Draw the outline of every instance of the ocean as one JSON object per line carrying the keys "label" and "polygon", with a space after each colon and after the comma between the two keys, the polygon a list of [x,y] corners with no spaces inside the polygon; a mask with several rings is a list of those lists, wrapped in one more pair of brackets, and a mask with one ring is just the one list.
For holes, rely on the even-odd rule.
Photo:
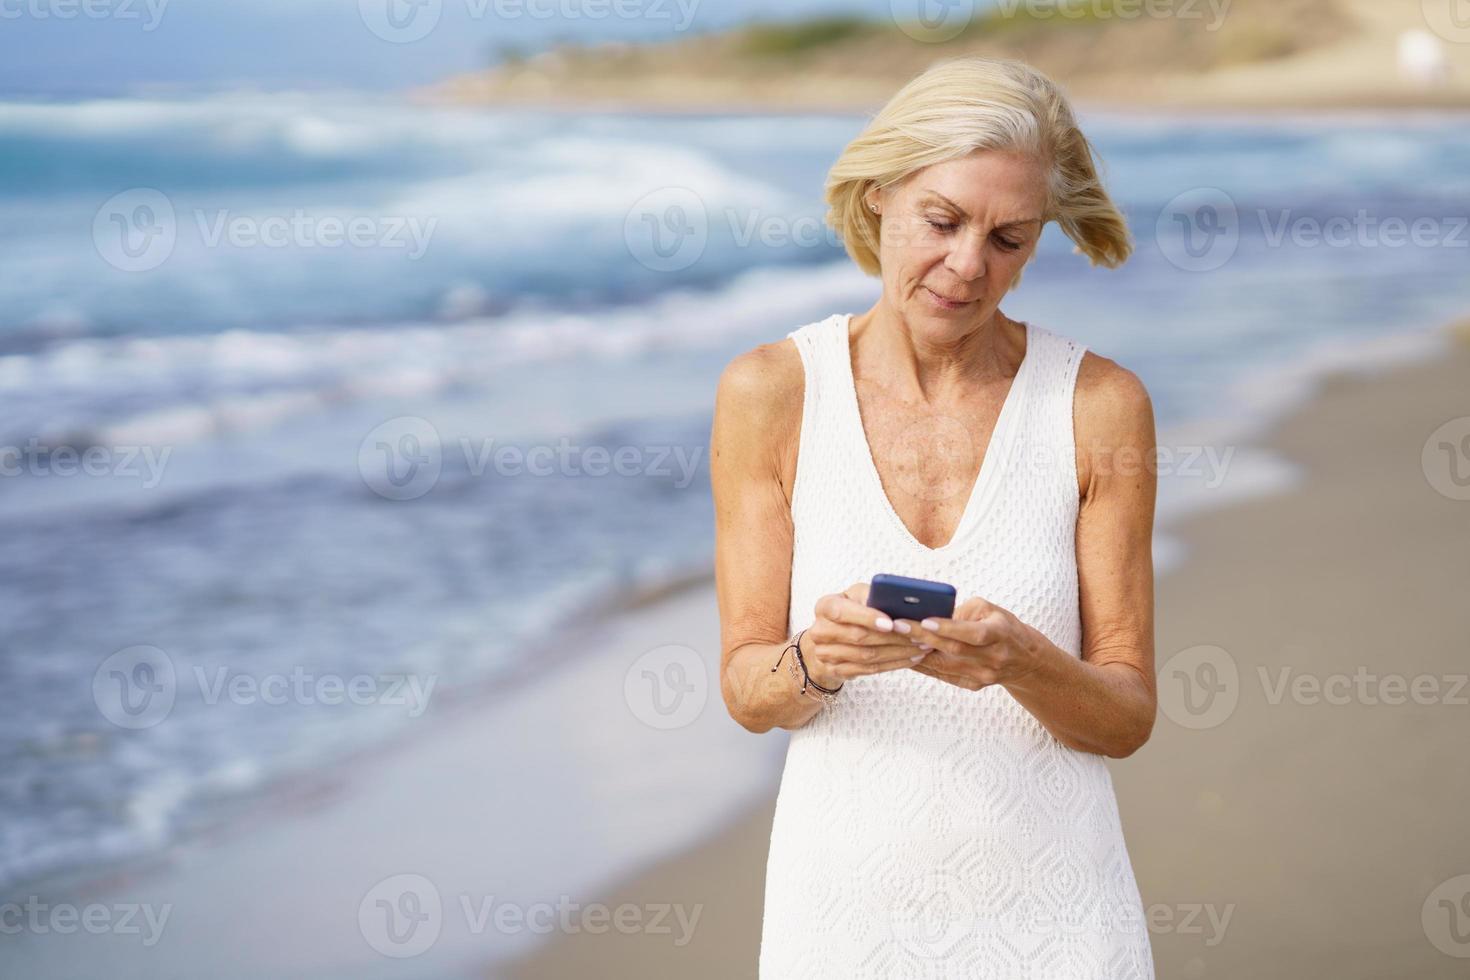
{"label": "ocean", "polygon": [[[822,176],[865,120],[860,115],[611,115],[437,108],[358,95],[236,95],[160,100],[0,103],[0,609],[6,628],[0,648],[0,896],[37,877],[164,848],[212,806],[410,731],[435,697],[514,684],[547,631],[709,573],[713,547],[707,445],[715,380],[733,355],[837,311],[865,311],[878,295],[822,223]],[[1121,270],[1091,269],[1053,225],[1005,312],[1075,338],[1138,373],[1152,394],[1163,444],[1197,460],[1200,447],[1229,448],[1309,391],[1324,369],[1424,354],[1436,329],[1470,306],[1470,128],[1463,117],[1400,113],[1330,119],[1083,113],[1111,189],[1138,237],[1138,254]],[[1289,481],[1290,465],[1242,452],[1172,474],[1160,497],[1160,521]]]}

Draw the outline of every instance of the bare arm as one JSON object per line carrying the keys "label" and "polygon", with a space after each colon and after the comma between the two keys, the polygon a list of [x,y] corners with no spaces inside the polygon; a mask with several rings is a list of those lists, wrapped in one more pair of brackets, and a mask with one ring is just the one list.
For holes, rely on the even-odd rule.
{"label": "bare arm", "polygon": [[1148,741],[1156,716],[1152,537],[1156,490],[1155,433],[1152,405],[1146,390],[1136,376],[1109,360],[1088,353],[1079,372],[1075,410],[1081,501],[1076,533],[1082,638],[1081,659],[1075,658],[1045,639],[1035,669],[1006,685],[1011,694],[1068,747],[1118,758],[1130,755]]}
{"label": "bare arm", "polygon": [[710,463],[716,527],[716,584],[721,623],[721,690],[731,717],[752,732],[765,732],[774,727],[797,729],[823,708],[821,701],[802,695],[785,669],[770,671],[787,642],[793,531],[790,510],[790,481],[794,478],[796,445],[799,438],[803,390],[802,365],[792,342],[762,345],[734,359],[723,372],[717,390],[710,446]]}

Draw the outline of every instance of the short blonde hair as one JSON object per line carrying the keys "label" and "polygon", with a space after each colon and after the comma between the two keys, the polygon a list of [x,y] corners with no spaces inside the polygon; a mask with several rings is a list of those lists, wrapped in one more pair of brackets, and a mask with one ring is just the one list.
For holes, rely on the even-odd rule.
{"label": "short blonde hair", "polygon": [[898,91],[846,148],[829,172],[825,183],[826,221],[843,241],[847,252],[864,272],[876,276],[881,272],[878,252],[880,217],[868,208],[864,197],[871,188],[897,185],[922,168],[986,149],[1021,151],[1042,160],[1048,171],[1047,201],[1043,224],[1054,219],[1092,264],[1116,268],[1129,258],[1134,246],[1124,218],[1101,185],[1091,144],[1079,129],[1068,101],[1051,78],[1019,60],[964,57],[937,62]]}

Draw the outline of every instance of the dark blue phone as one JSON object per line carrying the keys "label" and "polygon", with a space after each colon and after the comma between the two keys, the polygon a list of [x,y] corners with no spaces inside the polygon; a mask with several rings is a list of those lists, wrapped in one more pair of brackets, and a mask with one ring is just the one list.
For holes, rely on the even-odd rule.
{"label": "dark blue phone", "polygon": [[951,585],[941,582],[888,574],[877,574],[872,577],[866,605],[883,612],[893,619],[921,620],[927,617],[952,618],[956,599],[956,589]]}

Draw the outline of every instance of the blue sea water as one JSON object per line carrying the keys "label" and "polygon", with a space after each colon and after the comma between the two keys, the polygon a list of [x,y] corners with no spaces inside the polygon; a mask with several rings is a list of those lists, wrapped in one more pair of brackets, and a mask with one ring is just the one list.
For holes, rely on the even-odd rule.
{"label": "blue sea water", "polygon": [[[402,704],[210,703],[209,677],[433,677],[439,694],[516,678],[548,628],[709,568],[713,543],[706,447],[715,379],[733,354],[833,312],[866,310],[878,294],[821,224],[823,174],[864,119],[837,115],[661,116],[458,110],[344,97],[232,95],[184,100],[0,104],[0,609],[0,678],[10,708],[0,716],[0,885],[163,845],[205,804],[410,730],[419,717]],[[1282,402],[1281,385],[1351,350],[1421,337],[1470,306],[1470,128],[1463,117],[1213,119],[1094,114],[1084,120],[1140,247],[1121,270],[1091,269],[1054,226],[1005,311],[1074,337],[1137,372],[1149,388],[1164,432],[1205,420],[1247,422]],[[112,656],[141,647],[172,672],[174,704],[164,722],[129,730],[104,710]],[[1413,242],[1382,230],[1391,218],[1426,230]],[[1312,228],[1349,228],[1341,245],[1314,240]]]}

